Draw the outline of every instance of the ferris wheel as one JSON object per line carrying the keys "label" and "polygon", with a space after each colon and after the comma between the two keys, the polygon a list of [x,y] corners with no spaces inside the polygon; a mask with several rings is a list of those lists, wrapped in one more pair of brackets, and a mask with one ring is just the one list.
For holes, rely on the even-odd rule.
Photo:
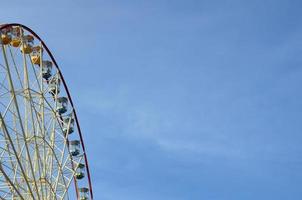
{"label": "ferris wheel", "polygon": [[92,200],[93,196],[87,157],[85,150],[84,143],[76,113],[70,94],[61,72],[52,54],[40,37],[29,28],[20,24],[5,24],[0,26],[0,76],[0,199],[5,200],[57,200],[65,199]]}

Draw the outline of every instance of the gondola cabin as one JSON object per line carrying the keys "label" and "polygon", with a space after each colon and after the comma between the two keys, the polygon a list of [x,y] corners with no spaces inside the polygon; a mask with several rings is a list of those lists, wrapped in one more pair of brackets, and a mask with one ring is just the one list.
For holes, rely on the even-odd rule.
{"label": "gondola cabin", "polygon": [[79,188],[80,198],[80,200],[89,200],[89,192],[88,194],[89,190],[89,189],[85,187],[81,188]]}
{"label": "gondola cabin", "polygon": [[31,60],[33,64],[38,65],[40,65],[41,61],[41,55],[43,50],[40,46],[36,46],[32,48]]}
{"label": "gondola cabin", "polygon": [[73,117],[69,116],[70,117],[66,117],[65,119],[63,119],[64,124],[63,122],[63,131],[64,135],[73,133],[74,131],[74,121]]}
{"label": "gondola cabin", "polygon": [[20,27],[13,27],[11,33],[12,33],[12,37],[11,42],[10,41],[11,46],[15,47],[19,47],[21,43],[21,38],[23,31]]}
{"label": "gondola cabin", "polygon": [[67,110],[68,103],[68,99],[65,97],[58,97],[57,100],[57,104],[56,111],[60,114],[64,114]]}
{"label": "gondola cabin", "polygon": [[11,32],[12,28],[10,27],[6,28],[1,30],[1,42],[3,45],[7,45],[11,42],[12,38]]}
{"label": "gondola cabin", "polygon": [[45,60],[47,61],[42,61],[42,77],[47,80],[52,76],[52,65],[53,65],[51,61],[49,61]]}
{"label": "gondola cabin", "polygon": [[80,141],[78,140],[72,140],[74,141],[70,141],[69,144],[70,154],[73,156],[78,156],[80,153]]}
{"label": "gondola cabin", "polygon": [[85,165],[83,163],[79,163],[75,174],[75,177],[79,180],[85,177]]}
{"label": "gondola cabin", "polygon": [[49,89],[48,89],[50,93],[54,94],[53,95],[61,93],[60,92],[60,82],[61,82],[59,77],[58,76],[54,76],[49,82],[48,85],[49,83]]}
{"label": "gondola cabin", "polygon": [[34,37],[31,35],[25,35],[25,37],[24,35],[22,39],[23,43],[21,45],[20,49],[22,53],[26,54],[30,54],[33,50],[34,41]]}

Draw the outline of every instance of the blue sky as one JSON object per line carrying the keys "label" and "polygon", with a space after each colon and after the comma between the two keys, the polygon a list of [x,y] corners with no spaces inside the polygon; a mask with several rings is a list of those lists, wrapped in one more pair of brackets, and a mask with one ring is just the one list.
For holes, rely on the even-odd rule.
{"label": "blue sky", "polygon": [[268,200],[302,200],[302,122],[302,25],[301,0],[212,1],[208,0],[162,0],[142,1],[102,0],[88,1],[73,0],[41,2],[37,0],[22,1],[12,0],[1,2],[0,15],[1,22],[19,22],[31,27],[45,40],[57,59],[70,89],[76,106],[87,147],[94,187],[95,199],[100,200]]}

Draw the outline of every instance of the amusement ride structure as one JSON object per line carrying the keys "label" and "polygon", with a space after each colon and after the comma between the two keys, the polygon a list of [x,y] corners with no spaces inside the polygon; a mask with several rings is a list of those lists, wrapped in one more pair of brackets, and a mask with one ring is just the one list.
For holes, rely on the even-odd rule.
{"label": "amusement ride structure", "polygon": [[61,200],[65,199],[92,200],[93,196],[87,157],[79,123],[73,103],[65,81],[56,61],[48,48],[41,38],[29,28],[21,24],[2,24],[0,28],[0,73],[0,199],[5,200]]}

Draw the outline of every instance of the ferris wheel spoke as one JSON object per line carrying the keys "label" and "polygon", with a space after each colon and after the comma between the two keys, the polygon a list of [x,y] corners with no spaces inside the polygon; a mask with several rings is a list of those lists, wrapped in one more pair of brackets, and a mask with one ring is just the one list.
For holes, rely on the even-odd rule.
{"label": "ferris wheel spoke", "polygon": [[[64,170],[66,167],[67,163],[69,163],[70,162],[69,153],[67,155],[65,151],[67,143],[67,139],[66,137],[67,135],[64,136],[60,134],[62,131],[61,121],[59,124],[59,131],[55,131],[57,130],[55,128],[53,132],[55,137],[53,138],[58,138],[58,137],[62,138],[59,140],[62,141],[62,144],[59,144],[59,146],[63,145],[62,151],[56,144],[57,143],[57,145],[59,141],[56,139],[52,140],[57,142],[54,142],[53,145],[61,154],[61,159],[59,162],[61,166],[60,169],[64,169],[59,171],[58,170],[55,180],[55,190],[56,192],[60,189],[57,189],[62,185],[66,188],[70,187],[69,186],[69,182],[72,180],[73,174],[76,171],[72,170],[69,170],[73,172],[70,174],[72,175],[68,176],[72,178],[65,180],[66,178],[66,171],[64,174]],[[60,184],[60,180],[64,182]],[[58,134],[57,134],[54,133],[58,132]],[[69,128],[68,126],[68,128],[67,131]],[[65,196],[64,194],[63,197]],[[69,169],[71,169],[70,167]],[[65,164],[62,164],[63,163]]]}
{"label": "ferris wheel spoke", "polygon": [[11,171],[11,175],[12,174],[14,175],[10,176],[11,177],[13,176],[13,181],[12,181],[16,187],[22,189],[22,191],[27,192],[27,188],[26,190],[25,188],[21,186],[20,182],[16,181],[19,179],[21,182],[23,179],[22,174],[19,170],[18,172],[18,168],[17,164],[14,168],[12,168],[4,163],[2,163],[2,167],[3,166],[7,169]]}
{"label": "ferris wheel spoke", "polygon": [[[2,193],[5,193],[5,195],[0,196],[0,199],[2,200],[6,200],[4,199],[8,196],[7,195],[11,194],[11,192],[8,192],[6,188],[2,188],[4,189],[0,189],[1,194]],[[12,190],[10,189],[9,189],[10,191]],[[3,197],[2,198],[2,196],[3,196]]]}
{"label": "ferris wheel spoke", "polygon": [[14,184],[6,173],[3,169],[1,162],[0,164],[0,170],[3,175],[4,176],[6,180],[15,191],[19,196],[22,200],[25,200],[23,196],[22,196],[20,191],[16,188],[15,184]]}
{"label": "ferris wheel spoke", "polygon": [[[4,94],[8,94],[6,93],[10,91],[9,90],[3,83],[0,84],[2,91],[4,89],[5,90]],[[3,81],[3,82],[6,81],[6,77]]]}
{"label": "ferris wheel spoke", "polygon": [[[18,173],[19,175],[22,174],[17,172],[19,172],[18,169],[17,164],[15,159],[14,161],[15,156],[14,158],[12,151],[11,153],[10,148],[8,144],[7,143],[7,148],[6,152],[4,149],[3,153],[7,152],[7,156],[4,156],[4,154],[2,154],[1,160],[2,165],[6,167],[6,169],[7,169],[14,173],[13,180],[14,183],[16,183],[16,177]],[[3,158],[10,164],[8,165],[5,164],[5,161],[2,160]]]}
{"label": "ferris wheel spoke", "polygon": [[[58,184],[62,181],[64,186],[67,186],[66,182],[64,178],[64,167],[66,163],[62,164],[64,161],[64,154],[66,159],[65,149],[66,145],[66,139],[63,140],[64,145],[63,148],[58,148],[60,147],[55,144],[59,142],[55,138],[57,137],[54,137],[52,146],[54,147],[53,150],[54,150],[52,155],[53,155],[52,159],[51,157],[51,162],[53,164],[53,156],[57,162],[57,166],[59,166],[59,171],[58,169],[57,175],[55,179],[55,184],[54,189],[56,192],[58,188]],[[59,161],[59,159],[54,152],[56,148],[60,153],[61,157]],[[51,167],[50,176],[54,176],[52,174],[52,168]],[[56,131],[57,130],[54,130],[54,134]],[[61,177],[62,179],[62,180],[60,179]],[[57,136],[59,135],[58,133]],[[56,140],[57,142],[55,142]],[[52,167],[52,164],[51,165],[51,166]]]}
{"label": "ferris wheel spoke", "polygon": [[29,84],[30,88],[36,88],[40,89],[41,88],[39,80],[43,77],[40,75],[40,72],[38,76],[35,67],[31,61],[30,63],[31,69],[34,76],[34,80],[32,80]]}
{"label": "ferris wheel spoke", "polygon": [[[49,148],[50,150],[51,151],[47,154],[52,156],[50,157],[53,157],[57,164],[57,166],[59,166],[58,172],[62,172],[60,173],[63,174],[61,169],[62,169],[59,159],[57,158],[55,149],[46,141],[45,142]],[[52,177],[51,173],[50,175],[46,175],[46,177]],[[51,189],[54,191],[55,191],[55,189]],[[44,139],[46,138],[41,138]]]}
{"label": "ferris wheel spoke", "polygon": [[55,184],[54,189],[56,193],[58,189],[58,185],[61,183],[64,187],[67,187],[66,178],[64,174],[64,173],[63,169],[64,171],[65,162],[62,166],[62,161],[61,159],[60,164],[59,166],[60,170],[58,170],[57,175],[55,180]]}
{"label": "ferris wheel spoke", "polygon": [[[56,111],[53,110],[53,114],[52,117],[54,118],[51,133],[51,145],[53,150],[56,148],[60,150],[60,148],[57,148],[56,143],[57,134],[56,130],[56,126],[60,125],[60,122],[59,124],[58,119]],[[51,155],[50,160],[50,167],[49,171],[50,173],[50,177],[54,176],[53,175],[53,171],[54,157],[56,162],[60,167],[60,171],[57,172],[60,173],[62,169],[61,168],[61,163],[59,159],[57,157],[55,153],[55,151],[53,151]],[[54,97],[54,106],[56,109],[57,105],[57,99],[58,98]],[[55,178],[55,184],[54,189],[56,192],[56,185],[58,181]],[[48,103],[48,101],[46,101],[48,105],[49,107],[53,107],[49,104]]]}
{"label": "ferris wheel spoke", "polygon": [[[77,170],[70,169],[72,172],[72,177],[74,177],[75,177],[76,171]],[[63,193],[63,195],[62,200],[64,199],[65,195],[66,195],[68,190],[67,191],[67,187]],[[68,181],[67,186],[68,184],[68,188],[69,187],[72,181],[72,178]],[[83,157],[80,158],[82,159],[78,160],[78,164],[79,163],[81,162]]]}
{"label": "ferris wheel spoke", "polygon": [[[0,198],[1,200],[4,199],[4,200],[9,196],[7,195],[13,196],[13,195],[12,191],[11,193],[12,189],[8,187],[5,188],[4,186],[4,188],[0,190],[1,194]],[[5,194],[2,194],[3,193]]]}
{"label": "ferris wheel spoke", "polygon": [[[17,161],[21,171],[22,171],[22,174],[27,185],[29,191],[32,197],[35,199],[31,188],[29,183],[27,179],[27,176],[24,170],[20,160],[18,156],[18,154],[15,147],[10,135],[11,134],[9,134],[4,121],[2,117],[2,115],[0,112],[0,121],[2,125],[3,129],[3,131],[6,135],[8,139],[10,144],[13,151],[16,156]],[[10,182],[11,183],[10,179],[5,178]],[[2,167],[0,164],[0,169],[1,171]],[[2,170],[1,172],[4,174],[5,172]]]}
{"label": "ferris wheel spoke", "polygon": [[[2,90],[6,90],[2,92],[4,93],[1,94],[0,92],[0,98],[5,98],[6,95],[9,95],[10,91],[9,93],[9,89],[8,91],[7,88],[4,87],[6,86],[2,87]],[[0,90],[1,88],[1,83],[0,85]]]}
{"label": "ferris wheel spoke", "polygon": [[[17,155],[10,151],[11,146],[8,139],[7,141],[6,139],[7,148],[6,152],[7,152],[6,160],[8,160],[11,166],[5,165],[5,164],[2,160],[4,157],[3,153],[1,159],[2,164],[12,171],[14,171],[14,178],[13,182],[16,183],[17,174],[19,174],[22,178],[22,180],[24,176],[23,175],[21,170],[21,173],[18,169],[18,160],[21,160],[21,164],[23,159],[24,161],[24,158],[22,158],[22,151]],[[18,186],[22,188],[19,183]],[[23,190],[26,191],[28,190]]]}
{"label": "ferris wheel spoke", "polygon": [[[14,99],[15,108],[18,116],[21,130],[22,134],[23,132],[23,137],[26,149],[26,153],[29,160],[31,160],[31,158],[29,150],[26,139],[26,134],[22,120],[21,115],[19,108],[19,106],[15,92],[14,87],[13,81],[11,76],[10,69],[8,62],[7,56],[6,55],[6,51],[4,46],[2,43],[2,48],[4,59],[6,65],[9,82],[10,90],[11,90],[11,94]],[[32,164],[33,163],[29,162],[30,170],[32,174],[32,175],[34,179],[34,174]],[[28,185],[30,192],[33,196],[34,197],[33,193],[28,183]],[[38,192],[37,186],[36,188],[37,194]],[[38,195],[38,199],[40,199],[39,195]],[[27,174],[25,173],[24,173],[25,175]],[[1,117],[2,119],[2,114]],[[26,175],[25,178],[26,180]],[[36,184],[34,185],[36,186]]]}
{"label": "ferris wheel spoke", "polygon": [[[32,97],[30,97],[31,101],[31,107],[33,107],[35,111],[38,124],[40,132],[43,137],[45,137],[44,115],[44,109],[43,111],[44,106],[40,106],[43,105],[44,104],[44,100],[43,96],[39,95],[39,103],[35,102]],[[32,61],[31,64],[31,68],[33,72],[34,76],[34,79],[31,84],[30,89],[33,90],[32,88],[35,88],[35,85],[37,85],[37,88],[40,89],[40,92],[43,90],[41,90],[43,83],[43,81],[40,86],[39,82],[39,78],[34,67]],[[43,169],[43,173],[42,171],[44,178],[46,175],[46,161],[45,163],[46,157],[46,148],[44,143],[43,146],[43,158],[45,159],[41,159],[41,155],[38,155],[38,163],[40,162],[41,164],[41,168]],[[35,105],[37,106],[38,103],[39,107],[37,108],[36,109]],[[35,91],[36,93],[40,94],[40,93]],[[38,117],[37,113],[38,113],[40,117]],[[46,190],[46,194],[47,193],[47,189],[44,190]],[[41,170],[39,169],[40,170],[40,174],[41,174]],[[40,123],[41,121],[42,125]],[[43,166],[44,164],[44,168]],[[47,196],[47,194],[45,195]],[[40,111],[37,111],[38,110]],[[41,127],[42,126],[44,127]]]}
{"label": "ferris wheel spoke", "polygon": [[15,50],[15,54],[12,53],[11,47],[9,47],[10,56],[11,56],[13,64],[14,69],[16,74],[21,88],[23,88],[23,85],[19,70],[17,68],[15,57],[17,52]]}
{"label": "ferris wheel spoke", "polygon": [[[6,68],[4,64],[0,63],[0,67],[6,70]],[[1,50],[1,52],[2,52],[2,51]]]}
{"label": "ferris wheel spoke", "polygon": [[4,104],[0,102],[0,106],[1,104],[4,108],[5,107],[3,114],[4,119],[5,117],[8,112],[14,115],[14,114],[10,109],[10,107],[13,101],[13,98],[11,98],[8,104],[9,105],[4,105]]}
{"label": "ferris wheel spoke", "polygon": [[[23,53],[23,58],[24,64],[23,62],[24,70],[24,84],[26,91],[26,98],[24,98],[25,110],[25,120],[28,116],[27,114],[31,115],[29,116],[30,120],[26,120],[25,123],[25,128],[28,128],[28,121],[31,121],[32,123],[33,132],[32,132],[34,136],[34,143],[36,152],[33,156],[33,158],[32,159],[29,155],[28,157],[30,161],[31,168],[35,186],[37,193],[38,199],[40,199],[40,196],[37,182],[35,174],[36,174],[34,169],[33,164],[37,166],[38,170],[38,177],[42,178],[41,169],[41,165],[43,164],[41,160],[39,149],[36,138],[36,133],[34,121],[35,121],[33,112],[34,113],[35,111],[37,122],[39,122],[39,120],[37,116],[37,110],[33,111],[34,106],[32,102],[32,98],[30,88],[29,72],[28,71],[27,58],[24,52]],[[40,182],[39,180],[42,199],[44,199],[44,191],[43,186],[41,180]]]}

